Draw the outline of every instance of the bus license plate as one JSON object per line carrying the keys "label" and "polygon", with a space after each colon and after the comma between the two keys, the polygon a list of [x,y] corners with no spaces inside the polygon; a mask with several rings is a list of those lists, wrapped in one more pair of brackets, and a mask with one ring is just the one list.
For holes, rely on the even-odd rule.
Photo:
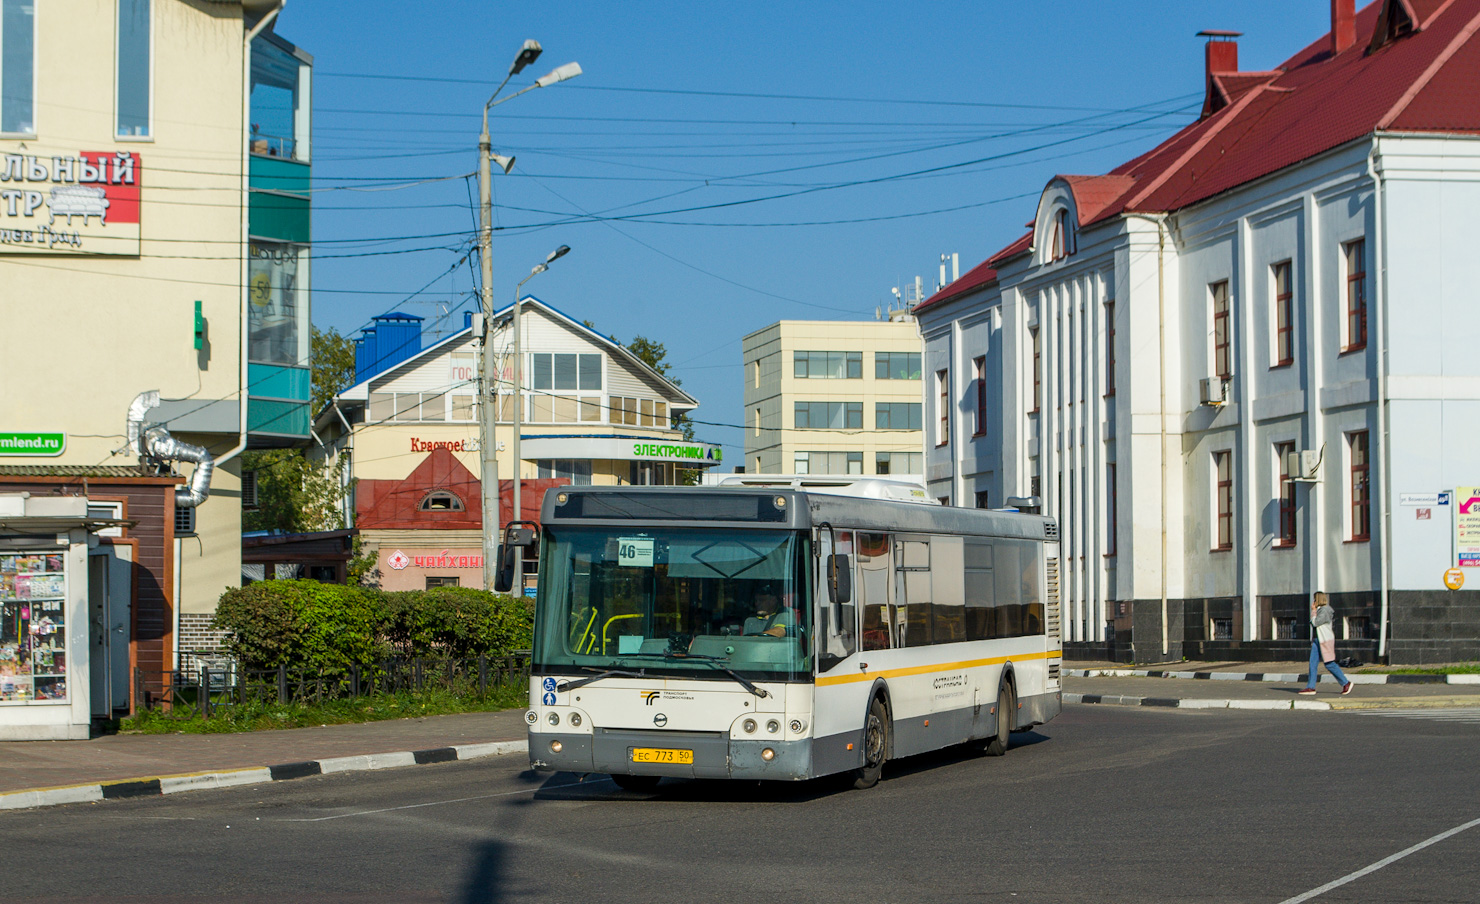
{"label": "bus license plate", "polygon": [[651,763],[693,765],[693,751],[688,749],[632,748],[632,763]]}

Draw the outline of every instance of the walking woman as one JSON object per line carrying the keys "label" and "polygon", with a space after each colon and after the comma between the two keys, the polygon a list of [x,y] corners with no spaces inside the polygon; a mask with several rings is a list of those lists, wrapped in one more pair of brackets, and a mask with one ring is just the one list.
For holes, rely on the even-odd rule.
{"label": "walking woman", "polygon": [[1326,668],[1341,686],[1341,695],[1348,695],[1354,687],[1336,663],[1335,638],[1333,626],[1334,611],[1327,601],[1327,593],[1316,591],[1311,604],[1311,648],[1306,688],[1299,691],[1300,695],[1315,695],[1319,663],[1324,663]]}

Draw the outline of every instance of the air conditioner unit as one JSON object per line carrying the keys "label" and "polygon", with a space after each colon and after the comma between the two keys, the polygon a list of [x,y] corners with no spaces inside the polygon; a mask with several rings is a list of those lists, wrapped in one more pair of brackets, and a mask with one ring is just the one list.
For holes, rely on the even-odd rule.
{"label": "air conditioner unit", "polygon": [[1200,394],[1200,404],[1208,406],[1222,406],[1227,400],[1228,381],[1218,376],[1201,379],[1199,384]]}
{"label": "air conditioner unit", "polygon": [[1319,469],[1322,463],[1324,448],[1320,451],[1306,450],[1298,450],[1292,451],[1286,464],[1286,471],[1294,481],[1315,482],[1319,480]]}

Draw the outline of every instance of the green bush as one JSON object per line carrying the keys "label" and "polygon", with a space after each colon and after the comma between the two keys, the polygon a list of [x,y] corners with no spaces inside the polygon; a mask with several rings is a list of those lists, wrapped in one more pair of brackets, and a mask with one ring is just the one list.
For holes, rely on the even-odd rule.
{"label": "green bush", "polygon": [[441,588],[425,591],[384,592],[370,588],[303,581],[266,581],[226,591],[220,600],[212,626],[226,632],[225,649],[248,668],[275,668],[280,665],[332,673],[345,671],[350,665],[366,665],[390,655],[413,657],[466,657],[486,654],[498,656],[530,647],[533,613],[531,601],[468,588]]}

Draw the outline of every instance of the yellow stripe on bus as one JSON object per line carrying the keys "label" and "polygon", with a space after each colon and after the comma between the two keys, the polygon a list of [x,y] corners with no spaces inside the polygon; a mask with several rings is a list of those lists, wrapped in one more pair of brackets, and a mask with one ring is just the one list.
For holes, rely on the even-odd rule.
{"label": "yellow stripe on bus", "polygon": [[892,678],[926,674],[935,672],[1000,664],[1010,661],[1058,659],[1062,657],[1061,651],[1046,651],[976,660],[972,660],[863,672],[856,675],[832,676],[819,676],[814,683],[818,686],[827,686],[873,680],[877,678]]}

